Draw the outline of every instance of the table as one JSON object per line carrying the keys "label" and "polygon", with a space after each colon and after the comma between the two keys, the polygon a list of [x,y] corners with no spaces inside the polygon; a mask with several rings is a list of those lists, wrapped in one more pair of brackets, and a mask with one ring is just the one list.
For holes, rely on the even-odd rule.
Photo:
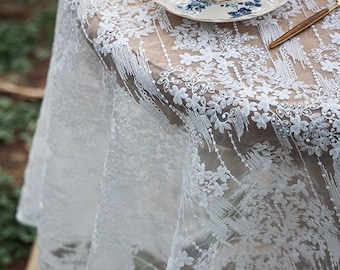
{"label": "table", "polygon": [[255,19],[228,23],[199,22],[172,15],[152,1],[120,0],[60,0],[53,51],[45,96],[31,152],[17,217],[21,222],[38,226],[40,269],[86,269],[90,270],[135,269],[242,269],[338,269],[340,265],[340,145],[339,140],[340,132],[340,9],[336,10],[300,35],[272,50],[267,45],[302,19],[335,2],[316,0],[305,1],[291,0],[274,11]]}

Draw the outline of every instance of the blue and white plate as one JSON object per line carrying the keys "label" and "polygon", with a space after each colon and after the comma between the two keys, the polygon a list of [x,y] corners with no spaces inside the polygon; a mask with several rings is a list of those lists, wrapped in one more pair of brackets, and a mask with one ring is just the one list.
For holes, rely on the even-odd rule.
{"label": "blue and white plate", "polygon": [[237,0],[231,0],[217,3],[210,0],[154,0],[160,5],[170,12],[177,15],[199,21],[214,22],[229,22],[245,20],[263,15],[285,4],[289,0],[247,0],[243,1]]}

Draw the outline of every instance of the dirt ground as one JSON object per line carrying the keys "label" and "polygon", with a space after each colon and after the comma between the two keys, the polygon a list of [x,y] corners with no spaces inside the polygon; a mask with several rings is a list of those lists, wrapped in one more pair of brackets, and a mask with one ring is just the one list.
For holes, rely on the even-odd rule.
{"label": "dirt ground", "polygon": [[8,266],[6,270],[25,270],[26,265],[27,261],[25,260],[16,260],[9,266]]}

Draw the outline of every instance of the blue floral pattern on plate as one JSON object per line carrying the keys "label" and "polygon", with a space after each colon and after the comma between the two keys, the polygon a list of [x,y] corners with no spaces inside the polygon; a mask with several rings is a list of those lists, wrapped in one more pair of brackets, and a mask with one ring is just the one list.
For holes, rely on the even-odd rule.
{"label": "blue floral pattern on plate", "polygon": [[213,3],[202,0],[192,0],[188,3],[181,3],[177,5],[177,8],[182,11],[184,12],[188,12],[196,14],[199,13],[204,9],[212,5],[212,4]]}
{"label": "blue floral pattern on plate", "polygon": [[[253,11],[253,8],[256,8],[261,7],[261,0],[251,0],[253,1],[248,1],[236,2],[219,4],[221,8],[226,8],[230,9],[231,8],[233,10],[226,12],[231,16],[229,17],[236,18],[241,17],[247,15],[251,15]],[[188,2],[177,4],[177,8],[183,12],[193,13],[196,14],[202,12],[202,10],[212,5],[214,3],[204,0],[191,0]]]}
{"label": "blue floral pattern on plate", "polygon": [[255,0],[253,1],[249,1],[233,3],[229,4],[230,3],[221,4],[221,7],[230,7],[234,9],[234,11],[228,12],[229,15],[234,18],[240,17],[246,15],[250,15],[252,12],[252,8],[255,7],[261,7],[261,0]]}

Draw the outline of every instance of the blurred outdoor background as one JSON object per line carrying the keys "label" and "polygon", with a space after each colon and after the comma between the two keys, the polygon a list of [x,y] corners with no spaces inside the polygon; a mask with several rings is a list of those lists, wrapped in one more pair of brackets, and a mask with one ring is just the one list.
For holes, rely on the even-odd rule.
{"label": "blurred outdoor background", "polygon": [[36,232],[34,228],[21,225],[15,219],[16,209],[23,180],[23,175],[31,142],[44,92],[44,88],[48,69],[54,30],[54,25],[56,13],[57,0],[0,0],[0,270],[25,270],[30,252],[36,237]]}

